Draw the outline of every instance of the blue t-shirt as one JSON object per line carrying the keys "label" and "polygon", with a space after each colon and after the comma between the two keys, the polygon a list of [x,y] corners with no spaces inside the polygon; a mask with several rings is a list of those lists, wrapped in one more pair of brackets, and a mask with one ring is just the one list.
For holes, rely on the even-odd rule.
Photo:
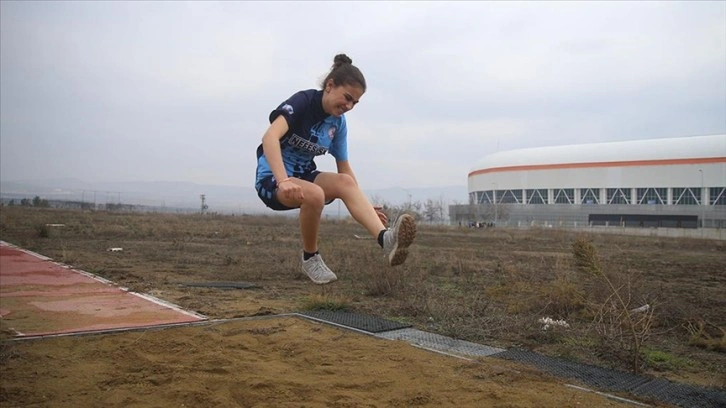
{"label": "blue t-shirt", "polygon": [[[296,176],[316,170],[315,157],[329,153],[338,161],[348,161],[347,144],[347,127],[344,115],[337,117],[325,113],[322,106],[323,91],[311,89],[297,92],[271,112],[269,119],[270,124],[281,114],[288,123],[288,131],[280,141],[283,162],[288,176]],[[257,150],[258,161],[256,183],[260,182],[264,178],[273,174],[260,144]]]}

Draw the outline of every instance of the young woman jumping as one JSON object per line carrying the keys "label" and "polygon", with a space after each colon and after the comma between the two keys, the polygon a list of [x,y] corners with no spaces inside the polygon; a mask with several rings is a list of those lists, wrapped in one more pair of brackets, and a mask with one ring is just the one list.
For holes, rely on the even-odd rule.
{"label": "young woman jumping", "polygon": [[[346,54],[335,55],[331,70],[323,81],[320,90],[312,89],[299,91],[280,104],[269,116],[270,124],[257,151],[256,189],[261,200],[272,210],[282,211],[299,208],[299,217],[302,240],[302,270],[314,283],[323,284],[334,282],[338,278],[326,265],[318,250],[319,227],[324,206],[338,199],[342,200],[353,218],[371,234],[382,248],[388,265],[394,266],[402,264],[407,259],[408,249],[416,236],[416,226],[414,218],[406,213],[396,219],[392,228],[386,228],[387,218],[380,208],[373,207],[359,187],[353,170],[348,160],[347,141],[348,136],[345,113],[353,109],[366,91],[365,77]],[[314,157],[329,153],[336,159],[337,173],[317,171]]]}

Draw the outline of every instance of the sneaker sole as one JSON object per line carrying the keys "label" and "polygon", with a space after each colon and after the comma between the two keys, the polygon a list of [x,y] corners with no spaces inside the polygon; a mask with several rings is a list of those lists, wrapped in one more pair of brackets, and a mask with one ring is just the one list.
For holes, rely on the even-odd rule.
{"label": "sneaker sole", "polygon": [[404,263],[408,255],[408,248],[414,240],[416,235],[416,226],[414,218],[407,214],[403,214],[397,222],[399,224],[398,229],[397,244],[389,256],[389,264],[392,266],[396,266]]}
{"label": "sneaker sole", "polygon": [[337,276],[332,277],[328,280],[316,280],[307,275],[303,269],[303,274],[304,274],[314,283],[320,285],[331,283],[337,280]]}
{"label": "sneaker sole", "polygon": [[337,277],[333,278],[329,279],[331,280],[321,281],[314,281],[312,282],[319,285],[323,285],[331,283],[336,281],[337,279]]}

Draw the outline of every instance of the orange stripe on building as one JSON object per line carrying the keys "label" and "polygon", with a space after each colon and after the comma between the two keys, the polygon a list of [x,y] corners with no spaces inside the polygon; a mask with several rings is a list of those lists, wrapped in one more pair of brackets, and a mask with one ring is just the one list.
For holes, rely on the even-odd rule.
{"label": "orange stripe on building", "polygon": [[714,157],[712,158],[671,159],[630,161],[589,162],[577,163],[562,163],[534,165],[525,165],[496,167],[478,170],[469,173],[468,177],[484,174],[511,171],[552,170],[563,169],[590,168],[621,167],[644,166],[680,165],[703,164],[726,163],[726,157]]}

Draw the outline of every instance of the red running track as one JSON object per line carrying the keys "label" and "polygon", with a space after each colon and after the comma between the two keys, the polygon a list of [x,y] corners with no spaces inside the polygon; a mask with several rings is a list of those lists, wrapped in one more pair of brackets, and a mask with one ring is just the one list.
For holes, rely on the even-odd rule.
{"label": "red running track", "polygon": [[55,262],[45,257],[0,241],[0,322],[2,329],[11,331],[15,337],[25,337],[81,333],[149,327],[196,322],[206,320],[204,316],[184,310],[174,305],[149,296],[131,292],[99,277]]}

